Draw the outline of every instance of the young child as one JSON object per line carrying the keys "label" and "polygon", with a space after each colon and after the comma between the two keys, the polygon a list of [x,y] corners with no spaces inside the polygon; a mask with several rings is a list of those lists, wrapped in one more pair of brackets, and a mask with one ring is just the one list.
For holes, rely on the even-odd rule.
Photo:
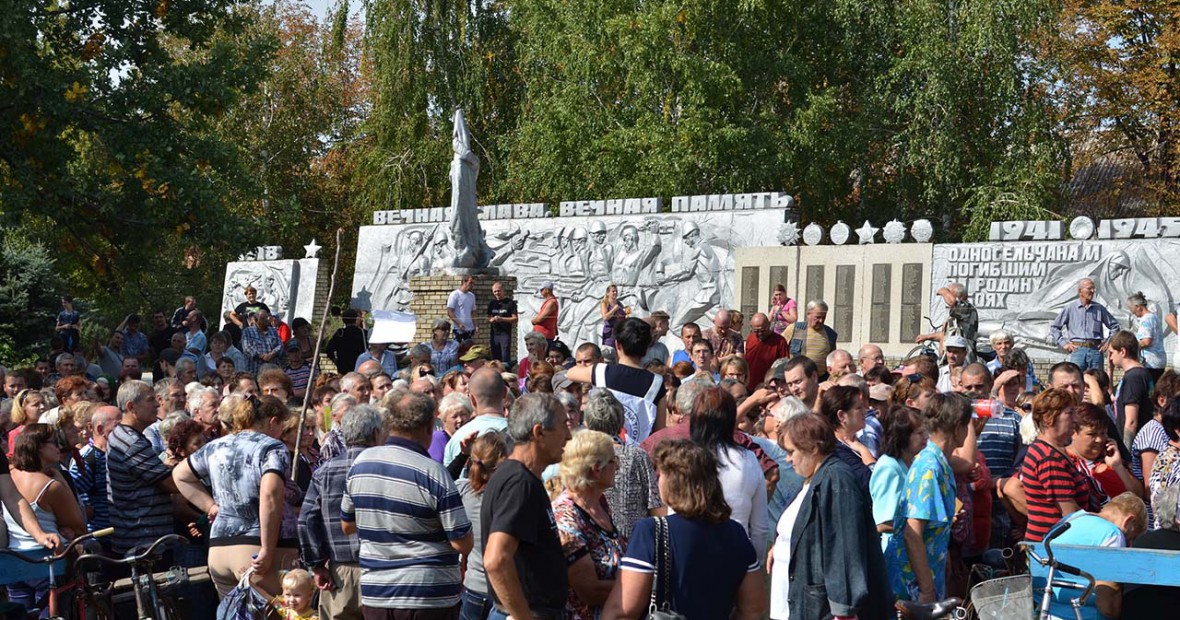
{"label": "young child", "polygon": [[312,576],[308,571],[301,569],[293,569],[285,573],[281,581],[282,595],[275,598],[272,603],[279,613],[282,620],[319,620],[317,610],[311,606],[315,588]]}

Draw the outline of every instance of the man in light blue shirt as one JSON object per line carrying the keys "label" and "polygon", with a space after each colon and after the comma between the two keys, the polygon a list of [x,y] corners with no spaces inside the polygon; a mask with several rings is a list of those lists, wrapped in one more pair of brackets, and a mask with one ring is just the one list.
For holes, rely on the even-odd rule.
{"label": "man in light blue shirt", "polygon": [[[479,435],[489,431],[506,432],[508,423],[504,409],[504,400],[506,389],[503,380],[495,369],[486,366],[474,372],[468,381],[468,392],[475,402],[474,418],[455,431],[444,448],[443,465],[448,466],[462,451],[462,442],[472,435]],[[466,477],[465,471],[461,479]]]}
{"label": "man in light blue shirt", "polygon": [[1122,329],[1120,324],[1104,306],[1094,301],[1095,287],[1093,279],[1085,278],[1078,282],[1078,301],[1067,303],[1050,327],[1050,338],[1060,347],[1069,353],[1068,360],[1076,364],[1084,371],[1088,369],[1103,369],[1103,356],[1109,336]]}

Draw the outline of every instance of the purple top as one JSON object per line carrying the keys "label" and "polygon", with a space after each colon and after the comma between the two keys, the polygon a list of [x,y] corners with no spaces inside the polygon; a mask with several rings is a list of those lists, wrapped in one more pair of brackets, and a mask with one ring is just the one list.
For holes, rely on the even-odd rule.
{"label": "purple top", "polygon": [[428,451],[429,454],[432,459],[441,463],[443,462],[445,447],[450,438],[443,429],[434,431],[432,441]]}

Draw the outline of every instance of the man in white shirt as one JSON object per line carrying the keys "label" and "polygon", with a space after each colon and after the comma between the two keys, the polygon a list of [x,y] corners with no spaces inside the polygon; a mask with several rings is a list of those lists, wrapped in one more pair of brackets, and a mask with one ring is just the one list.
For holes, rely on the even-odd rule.
{"label": "man in white shirt", "polygon": [[952,335],[944,338],[945,364],[939,367],[939,378],[937,384],[937,388],[940,392],[947,393],[955,391],[959,378],[955,376],[965,363],[969,346],[968,340],[962,336]]}
{"label": "man in white shirt", "polygon": [[455,341],[461,342],[475,338],[477,327],[472,316],[475,306],[475,295],[470,291],[474,284],[473,277],[469,275],[464,277],[458,289],[451,292],[447,302],[447,313],[453,325]]}

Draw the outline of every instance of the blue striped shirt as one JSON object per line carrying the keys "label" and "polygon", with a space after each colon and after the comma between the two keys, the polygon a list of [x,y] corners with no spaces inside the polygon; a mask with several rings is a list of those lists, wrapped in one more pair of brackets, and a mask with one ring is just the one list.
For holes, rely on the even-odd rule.
{"label": "blue striped shirt", "polygon": [[[1103,333],[1104,325],[1111,335],[1121,329],[1120,324],[1103,305],[1093,301],[1087,306],[1083,306],[1080,300],[1073,300],[1065,305],[1050,327],[1050,339],[1063,348],[1067,342],[1078,340],[1105,341],[1106,337]],[[1068,338],[1062,332],[1063,328],[1067,332]]]}
{"label": "blue striped shirt", "polygon": [[109,502],[107,484],[107,458],[104,452],[96,448],[92,440],[80,452],[83,465],[80,468],[78,460],[71,460],[69,472],[74,483],[80,500],[85,505],[93,508],[93,516],[87,524],[89,532],[104,529],[110,525]]}
{"label": "blue striped shirt", "polygon": [[1020,416],[1013,410],[1004,407],[1000,415],[988,418],[978,439],[978,448],[983,454],[987,465],[993,477],[1009,477],[1013,475],[1016,457],[1022,444],[1019,430]]}
{"label": "blue striped shirt", "polygon": [[459,556],[450,543],[469,535],[471,527],[456,486],[445,468],[431,458],[426,450],[414,442],[391,436],[386,445],[368,449],[358,456],[349,472],[341,505],[341,521],[356,523],[360,540],[361,602],[364,607],[402,609],[427,609],[453,607],[461,598]]}
{"label": "blue striped shirt", "polygon": [[136,546],[150,544],[160,537],[173,533],[173,507],[170,493],[158,485],[171,476],[171,471],[163,462],[143,434],[131,426],[119,423],[108,436],[108,491],[110,502],[110,523],[116,530],[112,537],[112,546],[115,552],[121,554]]}
{"label": "blue striped shirt", "polygon": [[300,512],[298,534],[303,563],[309,566],[321,566],[329,560],[335,563],[357,563],[359,554],[359,541],[357,537],[346,535],[342,532],[340,522],[340,508],[348,473],[355,460],[366,449],[360,446],[354,446],[347,449],[345,454],[339,455],[320,466],[313,475]]}

